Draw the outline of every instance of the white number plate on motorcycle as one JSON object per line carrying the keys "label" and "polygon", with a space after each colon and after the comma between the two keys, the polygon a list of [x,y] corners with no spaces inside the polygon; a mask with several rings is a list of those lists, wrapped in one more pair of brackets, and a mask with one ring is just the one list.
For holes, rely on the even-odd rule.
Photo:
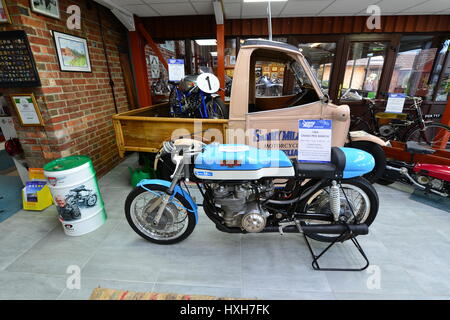
{"label": "white number plate on motorcycle", "polygon": [[197,78],[196,82],[199,89],[206,93],[212,94],[218,91],[220,87],[220,83],[219,80],[214,74],[210,73],[201,73]]}

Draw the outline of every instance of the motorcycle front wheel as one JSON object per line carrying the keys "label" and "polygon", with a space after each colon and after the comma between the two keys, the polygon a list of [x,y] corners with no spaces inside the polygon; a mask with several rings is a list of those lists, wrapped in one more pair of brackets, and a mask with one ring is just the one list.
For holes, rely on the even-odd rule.
{"label": "motorcycle front wheel", "polygon": [[[361,177],[349,179],[341,181],[342,188],[339,188],[340,194],[341,215],[344,215],[348,224],[366,224],[370,226],[374,220],[378,212],[379,202],[378,196],[373,186],[365,179]],[[332,218],[332,213],[330,208],[329,193],[331,182],[327,181],[316,192],[312,194],[300,203],[299,207],[302,213],[321,214],[329,214]],[[308,237],[321,242],[331,242],[337,239],[340,235],[335,235],[312,233],[305,233]],[[329,224],[332,222],[315,220],[305,220],[300,222],[301,225],[308,225]],[[341,240],[347,240],[350,238],[345,238]]]}
{"label": "motorcycle front wheel", "polygon": [[151,205],[163,196],[168,196],[168,188],[160,185],[146,185],[147,189],[152,190],[150,192],[141,187],[135,188],[128,196],[125,203],[125,212],[126,218],[129,224],[135,232],[148,241],[159,244],[173,244],[181,241],[187,238],[193,231],[196,223],[194,213],[187,211],[193,209],[187,200],[179,194],[176,194],[171,201],[167,204],[165,209],[158,224],[154,226],[153,221],[158,210],[159,206],[150,212]]}
{"label": "motorcycle front wheel", "polygon": [[214,98],[206,103],[206,106],[208,113],[210,119],[228,119],[229,115],[228,113],[228,109],[222,99],[218,98]]}

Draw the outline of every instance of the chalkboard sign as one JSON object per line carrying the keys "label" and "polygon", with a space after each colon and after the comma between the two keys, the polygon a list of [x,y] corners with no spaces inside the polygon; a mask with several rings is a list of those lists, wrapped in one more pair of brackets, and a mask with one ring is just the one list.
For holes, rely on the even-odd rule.
{"label": "chalkboard sign", "polygon": [[4,31],[0,32],[0,88],[33,87],[40,86],[41,84],[34,60],[25,31],[21,30],[17,30],[13,31]]}

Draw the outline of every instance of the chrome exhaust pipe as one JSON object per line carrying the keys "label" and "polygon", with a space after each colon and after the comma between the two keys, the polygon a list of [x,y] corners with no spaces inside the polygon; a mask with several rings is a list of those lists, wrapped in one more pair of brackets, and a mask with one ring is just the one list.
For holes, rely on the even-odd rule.
{"label": "chrome exhaust pipe", "polygon": [[[398,168],[397,168],[387,165],[385,169],[392,170],[399,172],[402,175],[408,178],[408,179],[411,183],[417,187],[422,190],[426,190],[427,188],[416,181],[409,175],[408,169],[404,167]],[[431,189],[427,189],[430,191],[441,196],[445,197],[449,196],[447,194]]]}

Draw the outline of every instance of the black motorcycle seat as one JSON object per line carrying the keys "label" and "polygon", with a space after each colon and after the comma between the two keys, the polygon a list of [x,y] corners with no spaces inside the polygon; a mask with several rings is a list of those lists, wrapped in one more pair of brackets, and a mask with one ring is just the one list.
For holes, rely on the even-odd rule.
{"label": "black motorcycle seat", "polygon": [[432,154],[436,151],[435,150],[425,145],[421,145],[417,142],[413,141],[407,141],[406,146],[406,151],[412,154]]}
{"label": "black motorcycle seat", "polygon": [[327,163],[301,162],[296,162],[294,166],[296,171],[296,176],[300,178],[342,178],[346,162],[345,154],[340,148],[336,147],[331,147],[331,162]]}

